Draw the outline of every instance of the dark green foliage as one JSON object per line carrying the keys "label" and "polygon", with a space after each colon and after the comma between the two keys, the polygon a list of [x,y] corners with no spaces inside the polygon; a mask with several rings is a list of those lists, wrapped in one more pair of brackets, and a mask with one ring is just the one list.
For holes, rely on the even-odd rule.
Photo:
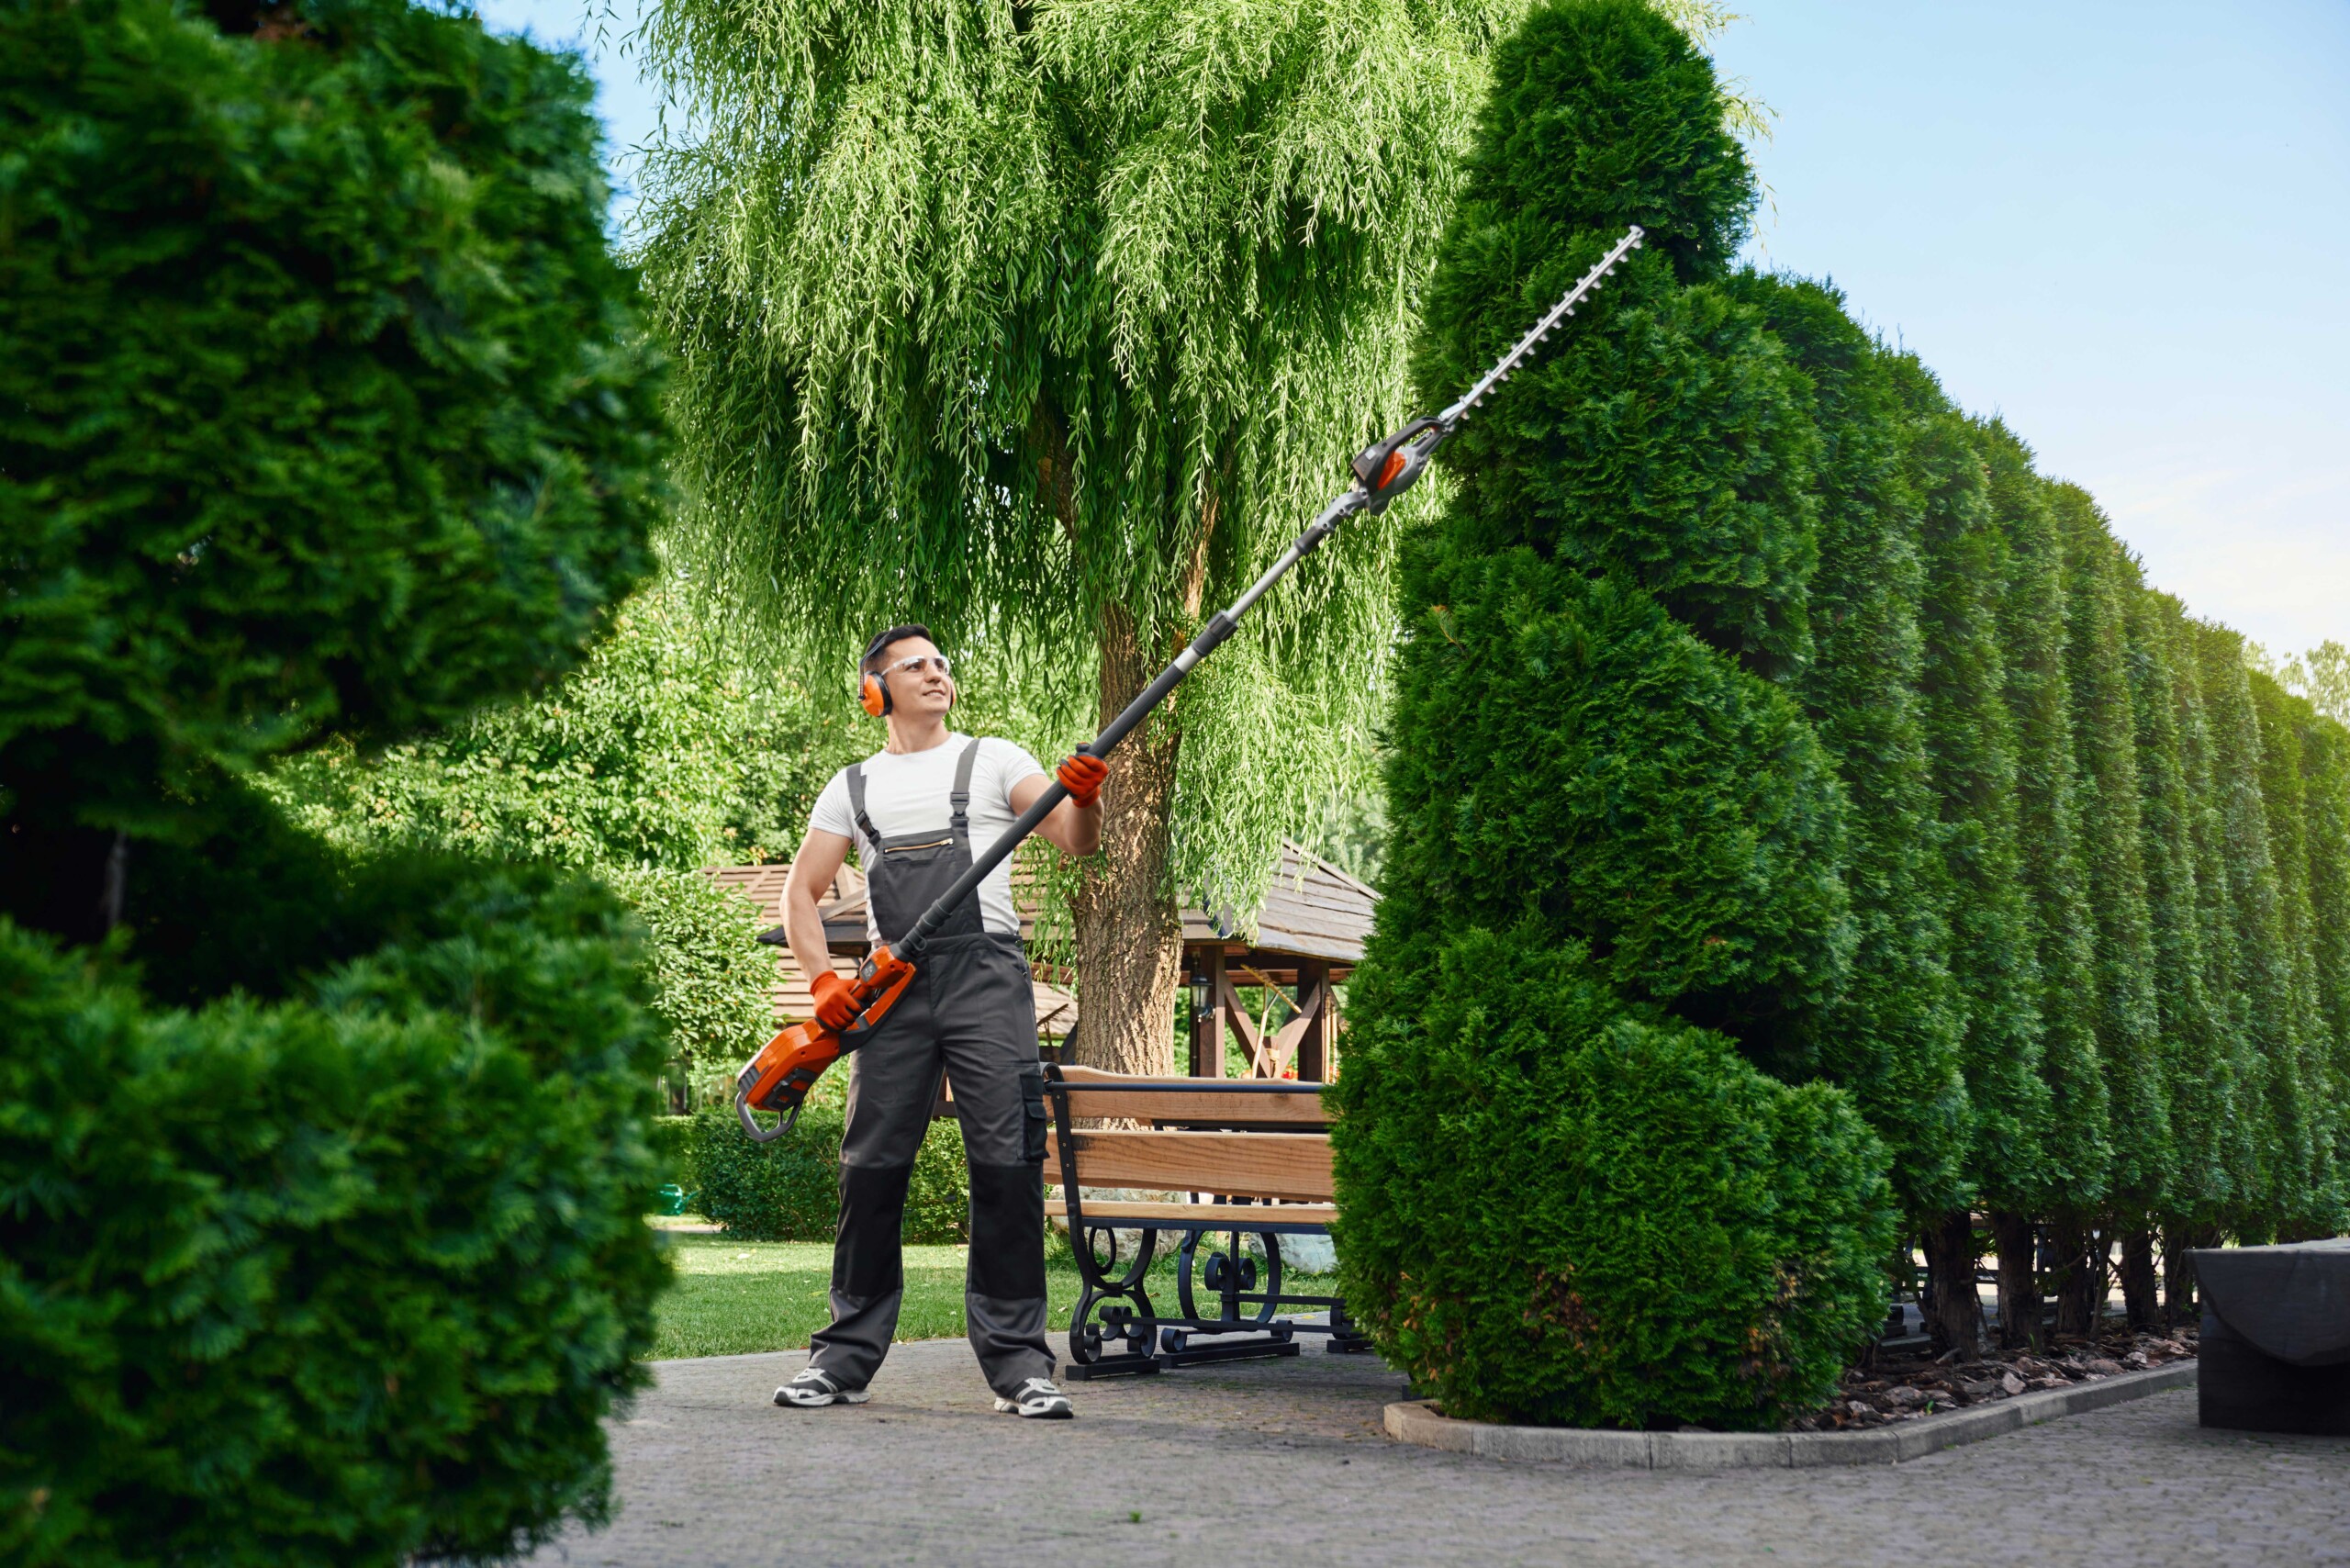
{"label": "dark green foliage", "polygon": [[2319,991],[2313,911],[2311,902],[2301,727],[2315,715],[2305,700],[2292,697],[2266,675],[2255,671],[2248,679],[2261,737],[2261,790],[2277,890],[2278,924],[2287,988],[2289,1048],[2270,1062],[2281,1144],[2291,1152],[2280,1169],[2276,1217],[2289,1237],[2332,1236],[2340,1201],[2332,1132],[2338,1108],[2330,1100],[2330,1037]]}
{"label": "dark green foliage", "polygon": [[1389,1359],[1461,1418],[1628,1428],[1688,1423],[1764,1430],[1818,1405],[1882,1313],[1881,1260],[1893,1241],[1895,1211],[1881,1149],[1842,1094],[1819,1084],[1791,1090],[1746,1065],[1727,1040],[1624,1001],[1540,925],[1441,939],[1383,924],[1357,990],[1334,1147],[1340,1196],[1340,1289]]}
{"label": "dark green foliage", "polygon": [[[1757,307],[1812,385],[1811,416],[1819,434],[1816,477],[1820,565],[1808,586],[1816,655],[1796,683],[1815,731],[1844,784],[1850,805],[1842,879],[1850,893],[1855,938],[1849,982],[1798,1039],[1791,1033],[1769,1068],[1792,1082],[1818,1074],[1848,1087],[1892,1154],[1895,1187],[1911,1214],[1936,1213],[1962,1202],[1969,1111],[1958,1058],[1966,1015],[1948,967],[1951,881],[1942,858],[1918,690],[1923,655],[1917,617],[1924,586],[1917,506],[1903,476],[1904,425],[1882,355],[1845,312],[1841,296],[1821,285],[1748,274],[1736,280],[1740,297]],[[2029,1164],[2046,1109],[2026,1061],[2020,1092],[1975,1126],[1986,1155],[1975,1161],[1978,1182]]]}
{"label": "dark green foliage", "polygon": [[2263,740],[2240,636],[2223,628],[2199,622],[2196,627],[2202,688],[2212,742],[2212,792],[2235,951],[2239,1019],[2244,1046],[2238,1109],[2246,1129],[2246,1202],[2238,1226],[2251,1239],[2273,1235],[2279,1212],[2293,1205],[2299,1182],[2312,1163],[2304,1108],[2299,1103],[2292,967],[2285,946],[2278,877],[2271,856],[2269,828],[2262,793]]}
{"label": "dark green foliage", "polygon": [[723,1226],[728,1234],[749,1240],[808,1240],[828,1238],[834,1231],[838,1213],[837,1161],[844,1124],[836,1095],[826,1102],[810,1103],[790,1133],[768,1144],[756,1144],[744,1135],[731,1104],[710,1104],[694,1114],[685,1148],[686,1185],[696,1193],[695,1210]]}
{"label": "dark green foliage", "polygon": [[2016,868],[2038,980],[2032,999],[2040,1019],[2039,1074],[2050,1092],[2044,1135],[2037,1151],[2037,1182],[2007,1195],[2016,1207],[2044,1212],[2093,1203],[2104,1190],[2109,1156],[2108,1092],[2095,1041],[2093,930],[2080,867],[2069,683],[2065,665],[2063,552],[2043,480],[2031,471],[2031,454],[2006,426],[1994,420],[1978,432],[1994,508],[2005,547],[1998,618],[2005,700],[2014,725],[2016,833],[2022,847]]}
{"label": "dark green foliage", "polygon": [[[1516,378],[1451,450],[1461,484],[1445,518],[1406,544],[1383,894],[1371,948],[1352,986],[1336,1161],[1346,1296],[1383,1352],[1462,1417],[1636,1427],[1687,1421],[1768,1428],[1818,1405],[1879,1313],[1895,1210],[1881,1146],[1838,1088],[1789,1088],[1752,1065],[1827,1057],[1816,1023],[1840,997],[1854,940],[1842,881],[1844,793],[1800,706],[1779,683],[1808,652],[1803,587],[1813,562],[1810,386],[1717,260],[1752,201],[1705,62],[1651,11],[1626,0],[1549,6],[1496,52],[1496,89],[1437,272],[1418,365],[1424,389],[1459,385],[1637,218],[1661,241],[1539,367]],[[1890,1085],[1872,1039],[1847,1066],[1875,1092]]]}
{"label": "dark green foliage", "polygon": [[2155,1000],[2159,1012],[2158,1071],[2170,1132],[2170,1164],[2162,1180],[2162,1211],[2172,1226],[2212,1223],[2225,1209],[2233,1188],[2224,1140],[2233,1106],[2229,1042],[2206,986],[2209,967],[2203,950],[2203,902],[2197,874],[2196,814],[2180,722],[2183,702],[2175,651],[2180,646],[2183,613],[2177,602],[2133,585],[2124,600],[2136,756],[2140,783],[2147,901],[2152,934]]}
{"label": "dark green foliage", "polygon": [[[2258,1198],[2260,1162],[2255,1132],[2261,1079],[2246,1034],[2247,1017],[2219,782],[2221,773],[2213,724],[2203,696],[2205,677],[2200,629],[2180,608],[2165,601],[2182,771],[2186,779],[2197,898],[2198,942],[2215,1043],[2207,1060],[2172,1081],[2175,1143],[2184,1162],[2207,1141],[2217,1147],[2221,1179],[2207,1200],[2193,1192],[2174,1189],[2170,1200],[2207,1230],[2221,1226]],[[2183,1126],[2178,1119],[2190,1101],[2217,1116],[2216,1130]]]}
{"label": "dark green foliage", "polygon": [[1802,586],[1815,561],[1807,485],[1812,437],[1802,409],[1803,386],[1753,310],[1718,284],[1754,199],[1744,156],[1707,107],[1719,105],[1708,62],[1633,0],[1544,7],[1494,53],[1494,88],[1431,286],[1414,372],[1425,407],[1447,404],[1636,221],[1649,229],[1651,250],[1635,254],[1545,355],[1470,420],[1448,455],[1461,483],[1450,514],[1462,548],[1494,552],[1524,543],[1577,571],[1616,573],[1649,590],[1708,643],[1768,670],[1801,658],[1809,642]]}
{"label": "dark green foliage", "polygon": [[35,1564],[367,1562],[507,1555],[608,1510],[604,1418],[636,1383],[664,1271],[642,1217],[655,1175],[641,1130],[660,1049],[633,921],[594,882],[408,854],[363,861],[294,831],[240,779],[287,748],[457,719],[484,698],[533,689],[572,665],[643,564],[659,460],[658,390],[637,347],[631,281],[610,259],[588,88],[576,64],[485,33],[475,17],[378,0],[199,12],[153,0],[24,0],[0,12],[0,1556]]}
{"label": "dark green foliage", "polygon": [[2010,1203],[2038,1182],[2039,1131],[2046,1114],[2040,1081],[2036,962],[2021,868],[2015,726],[2007,704],[1998,619],[2007,555],[1977,437],[1913,358],[1890,360],[1892,376],[1908,417],[1907,480],[1918,497],[1923,581],[1919,618],[1926,648],[1919,678],[1921,720],[1940,824],[1938,840],[1950,893],[1950,966],[1965,1009],[1960,1060],[1974,1116],[1968,1173],[1996,1203]]}
{"label": "dark green foliage", "polygon": [[2324,1037],[2322,1051],[2312,1051],[2323,1085],[2319,1096],[2331,1111],[2335,1180],[2350,1182],[2350,729],[2312,711],[2300,714],[2314,978]]}
{"label": "dark green foliage", "polygon": [[1414,635],[1401,664],[1390,797],[1389,889],[1441,885],[1449,920],[1505,929],[1531,915],[1591,945],[1595,967],[1629,994],[1664,1002],[1702,1024],[1769,1023],[1833,995],[1850,940],[1840,879],[1841,801],[1831,770],[1794,702],[1701,643],[1640,590],[1544,560],[1525,546],[1483,555],[1449,532],[1410,553],[1404,581]]}
{"label": "dark green foliage", "polygon": [[269,1005],[233,996],[192,1013],[151,1011],[126,980],[0,920],[0,1551],[26,1563],[401,1562],[419,1551],[499,1554],[543,1540],[566,1514],[599,1520],[610,1477],[599,1417],[638,1383],[665,1268],[641,1219],[655,1173],[635,1114],[658,1051],[617,904],[591,885],[429,867],[440,894],[400,923],[399,939],[304,978],[294,999]]}
{"label": "dark green foliage", "polygon": [[[697,1193],[695,1210],[723,1226],[728,1235],[750,1240],[831,1240],[838,1216],[838,1159],[844,1127],[842,1099],[848,1070],[842,1067],[825,1077],[790,1133],[764,1146],[744,1137],[731,1105],[709,1105],[694,1116],[684,1146],[685,1182]],[[957,1123],[934,1122],[918,1153],[910,1185],[902,1237],[910,1244],[968,1241],[968,1183]]]}
{"label": "dark green foliage", "polygon": [[2092,498],[2074,486],[2059,485],[2050,494],[2065,559],[2067,672],[2074,735],[2080,855],[2096,936],[2096,1030],[2110,1117],[2108,1196],[2129,1212],[2141,1213],[2160,1199],[2170,1159],[2167,1107],[2161,1070],[2160,1027],[2154,980],[2155,955],[2148,913],[2134,714],[2124,642],[2124,599],[2139,585]]}
{"label": "dark green foliage", "polygon": [[0,165],[16,165],[0,215],[0,530],[11,542],[0,600],[0,766],[22,812],[134,828],[173,809],[144,782],[213,758],[237,768],[336,727],[386,733],[448,719],[576,661],[618,593],[643,570],[656,476],[657,393],[635,346],[632,283],[610,257],[588,84],[576,63],[485,33],[477,21],[383,0],[316,0],[241,38],[162,0],[22,0],[0,22]]}

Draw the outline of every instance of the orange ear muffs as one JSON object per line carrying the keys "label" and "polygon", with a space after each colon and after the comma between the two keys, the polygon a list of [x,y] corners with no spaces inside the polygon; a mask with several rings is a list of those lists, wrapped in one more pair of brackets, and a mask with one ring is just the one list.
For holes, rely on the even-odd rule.
{"label": "orange ear muffs", "polygon": [[867,672],[861,678],[859,690],[861,703],[866,711],[873,717],[879,718],[888,716],[893,705],[884,678],[878,672]]}

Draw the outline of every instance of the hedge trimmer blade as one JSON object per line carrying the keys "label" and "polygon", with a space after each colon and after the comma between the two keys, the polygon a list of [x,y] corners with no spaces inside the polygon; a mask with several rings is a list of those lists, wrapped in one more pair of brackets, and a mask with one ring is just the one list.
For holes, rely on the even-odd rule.
{"label": "hedge trimmer blade", "polygon": [[1462,420],[1515,371],[1534,350],[1632,251],[1642,246],[1645,230],[1633,224],[1614,247],[1494,365],[1464,396],[1436,417],[1438,427],[1449,429]]}
{"label": "hedge trimmer blade", "polygon": [[1507,379],[1624,258],[1643,243],[1644,231],[1634,224],[1608,252],[1492,368],[1460,399],[1436,416],[1419,419],[1365,448],[1351,462],[1359,487],[1341,502],[1350,509],[1378,514],[1416,482],[1440,444],[1455,432],[1468,413]]}

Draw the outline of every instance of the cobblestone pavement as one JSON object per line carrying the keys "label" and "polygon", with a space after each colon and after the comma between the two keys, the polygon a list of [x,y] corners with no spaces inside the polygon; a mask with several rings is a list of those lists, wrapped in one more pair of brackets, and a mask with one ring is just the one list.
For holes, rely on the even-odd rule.
{"label": "cobblestone pavement", "polygon": [[806,1411],[774,1408],[771,1390],[805,1361],[800,1352],[660,1363],[658,1384],[613,1431],[621,1506],[611,1529],[550,1545],[534,1564],[728,1567],[887,1564],[1252,1568],[1327,1563],[1993,1564],[2350,1564],[2350,1441],[2202,1431],[2192,1390],[2166,1394],[1882,1469],[1689,1474],[1499,1462],[1390,1443],[1379,1429],[1382,1406],[1404,1395],[1404,1380],[1370,1358],[1322,1354],[1073,1385],[1077,1421],[1036,1424],[997,1415],[960,1340],[896,1346],[867,1406]]}

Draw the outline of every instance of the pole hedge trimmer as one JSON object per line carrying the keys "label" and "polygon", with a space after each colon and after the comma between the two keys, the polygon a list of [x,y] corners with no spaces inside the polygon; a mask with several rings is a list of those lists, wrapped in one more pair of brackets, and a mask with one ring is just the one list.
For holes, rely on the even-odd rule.
{"label": "pole hedge trimmer", "polygon": [[[1213,615],[1189,644],[1080,753],[1103,758],[1165,699],[1196,665],[1233,634],[1241,620],[1269,589],[1334,532],[1341,521],[1358,513],[1378,515],[1416,481],[1439,446],[1643,240],[1643,230],[1634,225],[1530,330],[1460,399],[1435,416],[1416,420],[1364,449],[1350,463],[1354,480],[1230,607]],[[1057,779],[964,874],[931,904],[900,943],[877,945],[850,985],[857,1016],[837,1033],[812,1020],[789,1025],[775,1036],[738,1073],[735,1103],[741,1125],[754,1140],[770,1142],[792,1127],[810,1090],[833,1061],[861,1045],[901,996],[934,935],[954,909],[1058,807],[1069,790]],[[772,1129],[762,1128],[752,1116],[755,1109],[783,1113],[784,1120]]]}

